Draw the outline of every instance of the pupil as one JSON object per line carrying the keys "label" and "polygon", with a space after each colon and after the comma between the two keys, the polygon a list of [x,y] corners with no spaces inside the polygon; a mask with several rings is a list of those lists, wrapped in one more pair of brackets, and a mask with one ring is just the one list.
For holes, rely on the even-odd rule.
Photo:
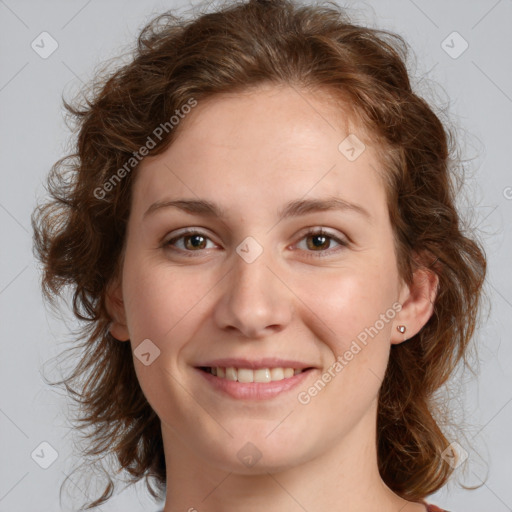
{"label": "pupil", "polygon": [[196,243],[194,243],[198,241],[198,239],[203,239],[202,235],[193,235],[189,237],[189,241],[190,241],[194,240],[195,242],[191,242],[192,246],[196,248],[200,246],[201,244],[201,242],[200,241],[198,246]]}
{"label": "pupil", "polygon": [[318,244],[314,242],[315,243],[313,243],[315,247],[319,247],[325,244],[326,242],[326,237],[322,235],[315,235],[314,237],[313,235],[313,240],[323,240]]}

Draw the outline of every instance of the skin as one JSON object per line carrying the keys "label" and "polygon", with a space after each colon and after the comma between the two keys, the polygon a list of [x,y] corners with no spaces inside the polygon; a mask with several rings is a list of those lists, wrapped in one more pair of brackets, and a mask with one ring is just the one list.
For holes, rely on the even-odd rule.
{"label": "skin", "polygon": [[[112,316],[111,332],[118,340],[131,342],[133,351],[146,338],[159,348],[160,354],[148,367],[134,356],[135,369],[142,390],[161,421],[168,479],[165,512],[195,509],[200,512],[339,510],[346,512],[425,512],[425,505],[401,499],[384,484],[378,472],[376,445],[377,398],[392,347],[417,333],[430,318],[438,279],[418,270],[410,287],[402,282],[398,273],[384,188],[376,169],[380,167],[371,144],[352,163],[337,148],[347,134],[348,119],[325,96],[289,87],[264,86],[249,92],[214,97],[199,103],[181,123],[179,136],[163,154],[144,159],[138,168],[134,187],[121,278],[109,289],[107,305]],[[219,394],[192,366],[219,357],[257,358],[265,356],[296,359],[317,367],[300,387],[268,400],[239,400]],[[365,328],[372,326],[397,302],[403,306],[362,348],[307,405],[299,403],[297,395],[314,384]],[[334,196],[362,205],[371,214],[371,220],[351,211],[324,211],[278,220],[278,211],[290,200]],[[175,208],[163,208],[144,218],[145,211],[156,201],[182,198],[205,199],[220,204],[227,216],[222,219],[190,214]],[[235,250],[249,235],[259,243],[264,252],[249,264]],[[258,462],[249,468],[236,455],[248,441],[262,454]],[[193,239],[193,235],[173,241],[175,246],[161,247],[189,227],[198,229],[206,238]],[[324,228],[331,237],[324,241],[313,234],[305,236],[306,228]],[[404,335],[396,330],[399,324],[408,327]],[[349,242],[345,247],[336,238]]]}

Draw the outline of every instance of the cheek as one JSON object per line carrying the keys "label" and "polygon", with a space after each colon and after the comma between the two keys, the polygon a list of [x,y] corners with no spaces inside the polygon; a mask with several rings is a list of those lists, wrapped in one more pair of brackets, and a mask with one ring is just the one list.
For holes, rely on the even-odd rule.
{"label": "cheek", "polygon": [[[134,365],[138,381],[148,401],[159,416],[169,418],[179,413],[177,407],[185,407],[190,402],[189,397],[176,382],[183,382],[186,377],[180,364],[181,353],[189,340],[194,338],[194,333],[198,326],[198,318],[205,313],[203,309],[207,301],[203,300],[214,283],[213,278],[211,284],[207,275],[182,268],[172,268],[161,263],[157,265],[148,260],[139,259],[134,256],[130,259],[126,258],[123,287],[130,340],[134,354]],[[150,357],[155,359],[146,366],[138,357],[138,353],[143,352],[137,347],[146,339],[156,346],[157,351],[150,345]]]}
{"label": "cheek", "polygon": [[[125,294],[127,318],[130,333],[134,340],[152,339],[162,349],[166,349],[170,346],[176,347],[179,340],[188,337],[183,331],[191,328],[197,320],[197,315],[201,314],[201,308],[205,303],[205,298],[218,280],[211,273],[197,271],[198,267],[173,267],[160,263],[156,264],[150,261],[134,257],[126,262],[123,289]],[[179,336],[180,331],[184,336]]]}
{"label": "cheek", "polygon": [[[341,349],[345,346],[348,338],[356,338],[358,334],[373,326],[377,321],[377,329],[384,331],[389,330],[389,324],[395,311],[391,308],[395,298],[395,288],[393,272],[388,270],[386,274],[379,269],[368,266],[364,268],[343,268],[323,275],[319,272],[306,278],[300,278],[300,290],[298,295],[304,298],[305,305],[309,307],[328,328],[329,338],[335,339]],[[381,319],[381,315],[385,316],[383,325]]]}
{"label": "cheek", "polygon": [[338,269],[335,273],[303,281],[300,296],[307,297],[306,303],[319,318],[311,328],[322,342],[321,346],[325,352],[323,378],[328,381],[326,393],[317,402],[318,407],[332,407],[334,411],[347,413],[355,417],[360,415],[377,394],[388,363],[390,347],[390,336],[393,319],[397,312],[392,308],[395,298],[392,272],[383,273],[379,268],[368,265],[364,267]]}

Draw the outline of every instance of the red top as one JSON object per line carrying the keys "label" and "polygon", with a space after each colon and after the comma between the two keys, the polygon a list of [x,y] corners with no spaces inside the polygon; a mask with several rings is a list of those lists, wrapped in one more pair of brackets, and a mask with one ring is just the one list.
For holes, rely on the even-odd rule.
{"label": "red top", "polygon": [[[427,512],[450,512],[445,510],[440,508],[435,505],[426,503],[427,502],[421,501],[426,505],[427,509]],[[157,511],[159,512],[163,512],[163,510],[161,511]]]}
{"label": "red top", "polygon": [[429,504],[425,502],[423,502],[427,507],[427,512],[449,512],[442,509],[433,504]]}

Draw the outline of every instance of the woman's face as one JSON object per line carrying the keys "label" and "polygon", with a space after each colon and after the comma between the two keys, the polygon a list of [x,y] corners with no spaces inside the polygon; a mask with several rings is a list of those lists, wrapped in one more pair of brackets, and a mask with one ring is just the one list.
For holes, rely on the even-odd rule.
{"label": "woman's face", "polygon": [[[232,471],[247,472],[290,467],[312,459],[350,438],[367,437],[373,432],[377,398],[392,343],[399,343],[421,329],[401,306],[411,290],[400,283],[385,195],[378,173],[379,163],[371,146],[364,148],[342,128],[347,119],[323,98],[291,88],[264,87],[250,93],[222,96],[199,104],[182,121],[181,134],[164,153],[141,162],[134,185],[121,287],[117,289],[124,305],[112,331],[117,338],[131,340],[137,376],[145,396],[161,420],[166,451],[181,446],[206,464]],[[207,374],[199,366],[239,367],[244,371],[225,370],[229,378]],[[290,378],[290,368],[312,368]],[[232,378],[276,381],[255,383],[238,382]],[[395,329],[400,323],[409,326],[405,336]],[[316,208],[323,201],[332,208]],[[341,208],[342,200],[355,206]],[[161,206],[178,200],[178,206]]]}

